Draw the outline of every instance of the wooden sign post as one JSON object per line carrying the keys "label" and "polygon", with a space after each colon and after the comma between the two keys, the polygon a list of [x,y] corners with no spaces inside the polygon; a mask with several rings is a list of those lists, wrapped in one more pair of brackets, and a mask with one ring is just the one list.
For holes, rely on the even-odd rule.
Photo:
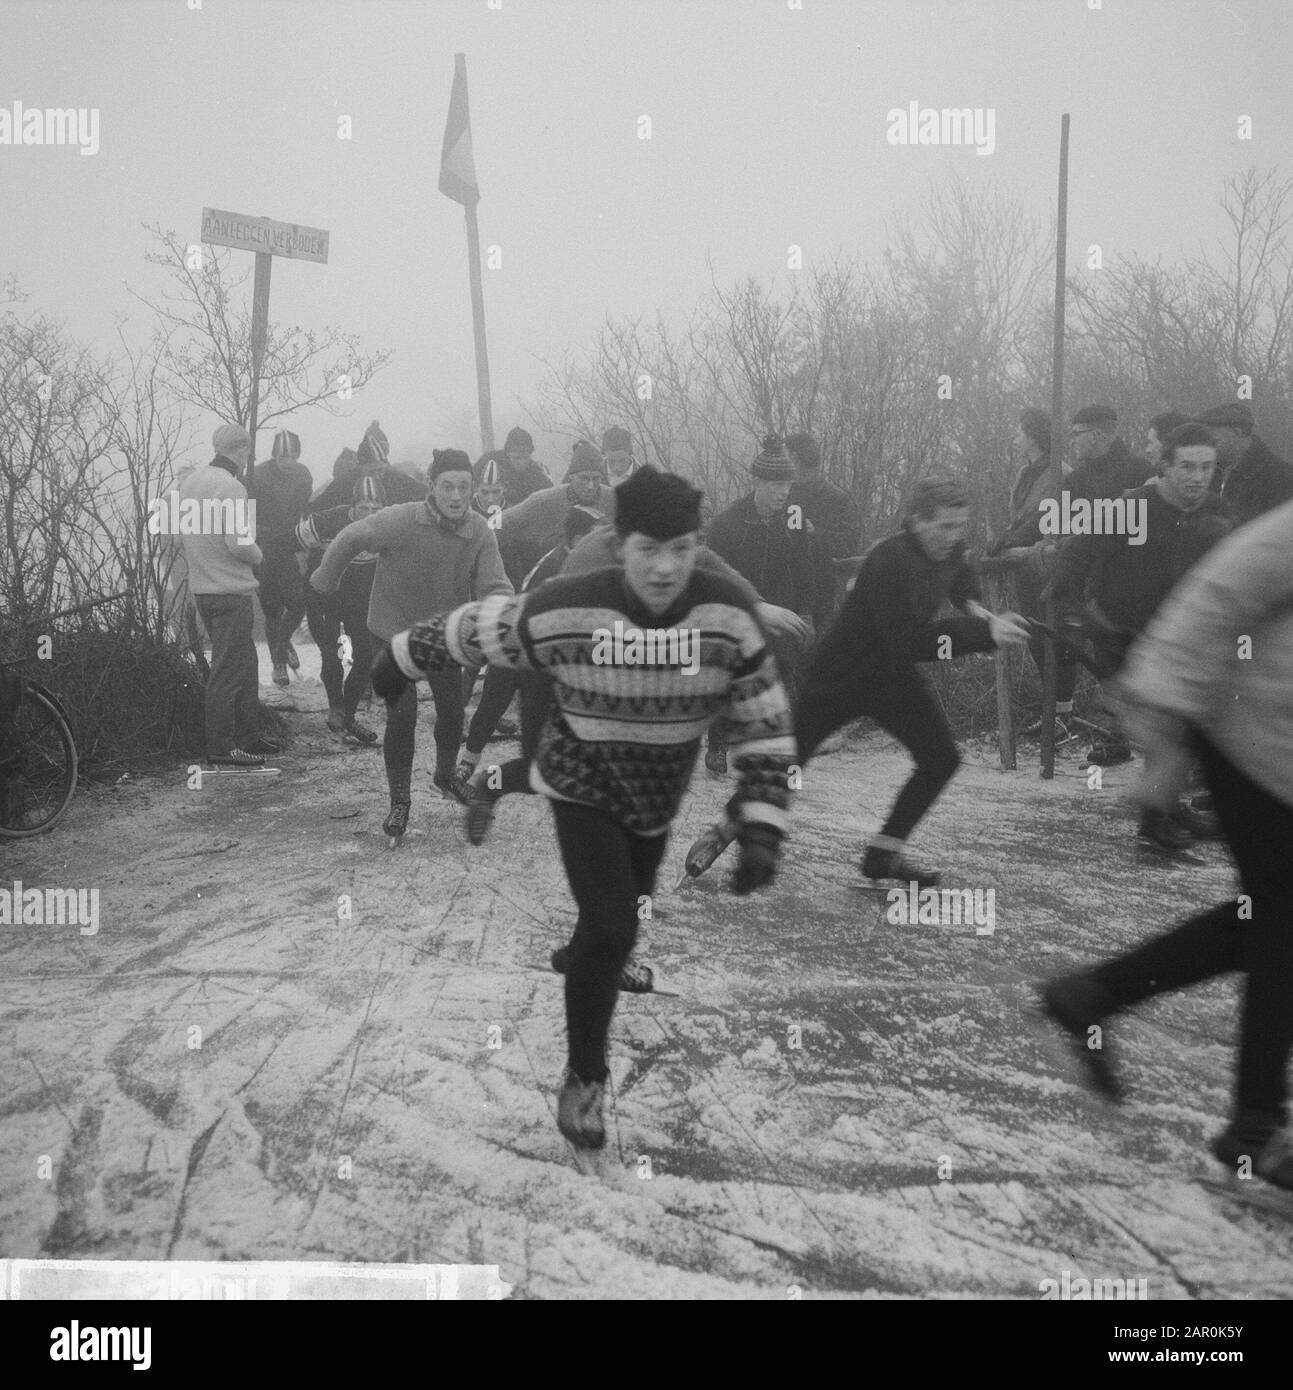
{"label": "wooden sign post", "polygon": [[254,479],[260,379],[267,333],[272,256],[328,263],[329,233],[325,230],[232,213],[217,209],[203,208],[201,241],[253,252],[256,258],[254,280],[251,331],[252,376],[247,428],[252,440],[247,468],[246,483],[249,489]]}

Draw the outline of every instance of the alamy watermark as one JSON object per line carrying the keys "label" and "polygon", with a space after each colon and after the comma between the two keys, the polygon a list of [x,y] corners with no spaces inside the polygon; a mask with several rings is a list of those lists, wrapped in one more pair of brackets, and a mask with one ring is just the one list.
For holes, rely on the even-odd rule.
{"label": "alamy watermark", "polygon": [[886,922],[897,925],[974,926],[976,936],[991,936],[995,930],[995,889],[951,889],[921,888],[914,879],[905,886],[887,890]]}
{"label": "alamy watermark", "polygon": [[24,888],[21,880],[15,880],[11,888],[0,885],[0,926],[77,925],[84,936],[97,934],[99,925],[99,890],[95,888]]}
{"label": "alamy watermark", "polygon": [[1039,503],[1040,516],[1039,529],[1043,536],[1123,535],[1128,537],[1128,545],[1144,545],[1147,538],[1147,498],[1090,499],[1083,497],[1074,498],[1066,489],[1058,499],[1048,498]]}
{"label": "alamy watermark", "polygon": [[147,529],[150,534],[191,535],[235,535],[239,544],[253,544],[256,532],[256,500],[252,498],[182,498],[178,491],[173,490],[162,496],[149,499]]}
{"label": "alamy watermark", "polygon": [[886,141],[892,145],[973,145],[978,156],[991,155],[995,149],[995,108],[943,108],[921,107],[917,101],[911,101],[906,108],[892,108],[887,113]]}
{"label": "alamy watermark", "polygon": [[700,667],[700,630],[694,628],[640,629],[625,625],[622,620],[616,619],[613,629],[599,628],[593,631],[594,646],[592,654],[592,663],[600,665],[659,667],[678,667],[687,675],[696,675]]}
{"label": "alamy watermark", "polygon": [[21,101],[14,101],[12,108],[0,106],[0,145],[31,146],[47,145],[78,146],[82,156],[92,156],[99,152],[99,108],[26,108]]}

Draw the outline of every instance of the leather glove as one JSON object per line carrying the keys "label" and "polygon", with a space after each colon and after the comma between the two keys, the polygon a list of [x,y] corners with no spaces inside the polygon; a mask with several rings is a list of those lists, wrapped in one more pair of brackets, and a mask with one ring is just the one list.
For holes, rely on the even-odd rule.
{"label": "leather glove", "polygon": [[400,669],[389,646],[383,645],[374,660],[371,669],[371,679],[374,692],[383,698],[389,706],[395,704],[408,686],[412,684]]}
{"label": "leather glove", "polygon": [[744,896],[771,883],[777,871],[782,833],[770,825],[759,823],[743,823],[738,833],[739,859],[731,878],[731,891],[738,896]]}

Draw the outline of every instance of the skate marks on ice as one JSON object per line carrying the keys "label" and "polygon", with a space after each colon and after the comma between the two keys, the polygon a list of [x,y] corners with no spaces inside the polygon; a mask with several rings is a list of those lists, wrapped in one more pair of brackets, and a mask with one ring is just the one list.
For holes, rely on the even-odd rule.
{"label": "skate marks on ice", "polygon": [[[1214,1206],[1193,1178],[1209,1169],[1203,1146],[1227,1099],[1232,997],[1222,986],[1161,1002],[1131,1022],[1121,1042],[1132,1103],[1116,1122],[1088,1117],[1077,1088],[1035,1054],[1021,1018],[1030,978],[1131,941],[1204,892],[1181,875],[1146,886],[1120,867],[1128,822],[1113,826],[1062,790],[980,769],[966,767],[921,839],[924,857],[965,881],[996,884],[999,924],[991,939],[891,926],[855,895],[857,801],[883,808],[906,763],[870,753],[832,758],[829,782],[805,791],[781,884],[746,901],[700,891],[667,899],[668,916],[644,924],[641,949],[687,997],[622,996],[612,1033],[606,1164],[598,1181],[579,1174],[554,1122],[565,1040],[561,981],[538,975],[574,924],[545,808],[536,798],[510,798],[482,850],[462,843],[458,807],[415,795],[414,820],[426,836],[392,857],[328,818],[339,802],[336,776],[309,775],[286,807],[230,798],[219,820],[174,791],[128,792],[106,816],[95,792],[72,808],[67,841],[21,846],[14,876],[56,882],[64,854],[103,892],[102,929],[93,939],[37,933],[1,937],[0,1027],[16,1062],[5,1077],[0,1145],[0,1236],[13,1254],[153,1258],[321,1258],[496,1263],[519,1297],[1031,1296],[1061,1272],[1149,1277],[1151,1298],[1281,1294],[1288,1248],[1268,1215]],[[344,777],[344,799],[381,823],[381,770],[357,752]],[[1212,862],[1197,872],[1220,898],[1230,881]],[[350,895],[354,918],[338,922],[336,897]],[[192,857],[213,834],[228,852]],[[992,831],[968,835],[967,807]],[[41,1154],[53,1165],[49,1180],[34,1177]],[[702,827],[714,807],[688,810]]]}

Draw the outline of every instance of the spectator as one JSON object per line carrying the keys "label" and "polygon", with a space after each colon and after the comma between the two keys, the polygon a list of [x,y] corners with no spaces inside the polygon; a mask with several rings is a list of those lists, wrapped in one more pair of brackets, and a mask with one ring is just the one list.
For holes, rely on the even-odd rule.
{"label": "spectator", "polygon": [[1254,422],[1250,409],[1241,403],[1231,402],[1205,412],[1196,421],[1209,429],[1225,472],[1219,493],[1241,526],[1293,497],[1293,465],[1274,454],[1260,437],[1254,433]]}
{"label": "spectator", "polygon": [[209,464],[188,474],[178,488],[181,508],[194,501],[214,522],[200,534],[181,534],[190,590],[212,643],[211,670],[205,697],[206,753],[212,763],[247,767],[262,766],[266,755],[279,752],[278,746],[259,737],[258,661],[253,637],[255,568],[263,558],[250,530],[228,523],[241,511],[246,515],[248,496],[240,477],[250,459],[251,437],[239,424],[222,424],[213,434],[214,457]]}
{"label": "spectator", "polygon": [[857,503],[849,493],[827,481],[823,471],[821,451],[817,441],[808,433],[796,433],[786,437],[785,446],[797,475],[789,490],[788,507],[798,508],[810,534],[816,568],[814,619],[817,632],[824,632],[842,600],[845,580],[835,572],[832,562],[858,555],[861,543],[861,517]]}

